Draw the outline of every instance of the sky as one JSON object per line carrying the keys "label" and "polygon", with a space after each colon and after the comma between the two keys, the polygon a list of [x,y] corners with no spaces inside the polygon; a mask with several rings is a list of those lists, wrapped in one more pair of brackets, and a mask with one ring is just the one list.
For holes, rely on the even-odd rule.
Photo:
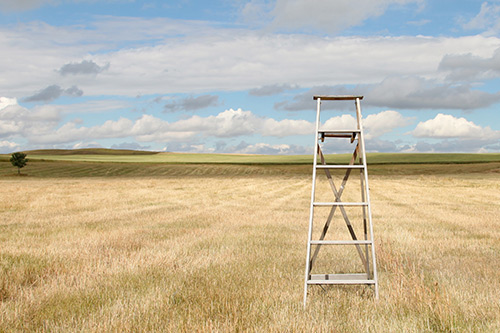
{"label": "sky", "polygon": [[[312,95],[363,95],[362,108],[366,147],[368,152],[454,152],[473,153],[500,152],[500,0],[481,1],[471,0],[180,0],[165,1],[102,0],[0,0],[0,153],[38,149],[110,148],[178,152],[263,154],[312,154],[316,105]],[[355,114],[352,102],[325,102],[322,106],[322,127],[329,130],[354,128]]]}

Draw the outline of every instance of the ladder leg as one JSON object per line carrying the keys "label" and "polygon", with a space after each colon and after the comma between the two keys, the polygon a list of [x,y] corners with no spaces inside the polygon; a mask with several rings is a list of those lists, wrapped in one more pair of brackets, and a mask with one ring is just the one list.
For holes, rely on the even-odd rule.
{"label": "ladder leg", "polygon": [[355,101],[356,112],[358,127],[360,130],[360,135],[359,142],[361,146],[361,155],[360,157],[364,166],[363,175],[364,179],[364,183],[366,191],[366,198],[368,205],[367,209],[368,211],[368,215],[369,229],[370,237],[372,242],[371,247],[371,253],[373,273],[373,277],[375,284],[375,298],[378,299],[379,297],[378,282],[378,278],[376,262],[375,245],[373,237],[373,224],[372,219],[370,198],[368,177],[366,157],[366,152],[364,138],[362,123],[362,119],[360,102],[360,98],[356,98]]}
{"label": "ladder leg", "polygon": [[[368,235],[366,207],[367,206],[363,206],[362,209],[363,219],[363,223],[364,239],[368,241]],[[366,259],[365,264],[365,270],[367,275],[367,279],[371,278],[369,258],[368,244],[366,244],[365,247],[365,255]],[[361,201],[365,203],[365,190],[363,178],[363,173],[361,169],[360,171],[361,197]]]}
{"label": "ladder leg", "polygon": [[312,186],[311,191],[310,214],[309,222],[308,239],[307,245],[306,264],[305,274],[304,289],[304,297],[303,299],[304,307],[306,307],[307,301],[307,288],[308,286],[307,282],[309,278],[311,270],[310,262],[311,250],[311,245],[313,224],[314,210],[314,206],[316,178],[316,169],[318,153],[319,146],[317,141],[318,137],[320,122],[320,115],[321,99],[317,99],[317,108],[316,119],[315,138],[314,148],[313,163],[313,167]]}

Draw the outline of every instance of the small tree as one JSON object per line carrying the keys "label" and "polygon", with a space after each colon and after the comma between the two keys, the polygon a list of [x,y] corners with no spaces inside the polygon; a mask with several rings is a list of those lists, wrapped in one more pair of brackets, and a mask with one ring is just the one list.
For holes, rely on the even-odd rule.
{"label": "small tree", "polygon": [[18,168],[18,175],[20,175],[20,169],[24,167],[27,164],[28,160],[26,157],[27,155],[21,152],[15,152],[17,153],[13,153],[10,159],[10,161],[12,164],[14,166]]}

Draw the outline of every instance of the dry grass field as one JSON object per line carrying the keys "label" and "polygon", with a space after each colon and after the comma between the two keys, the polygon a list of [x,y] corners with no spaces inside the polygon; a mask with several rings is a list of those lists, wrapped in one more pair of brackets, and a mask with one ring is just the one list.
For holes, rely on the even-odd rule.
{"label": "dry grass field", "polygon": [[311,181],[310,171],[286,173],[286,167],[213,166],[209,173],[200,165],[152,177],[126,174],[119,177],[0,177],[0,332],[25,331],[273,331],[474,332],[500,332],[500,185],[498,172],[421,175],[370,175],[370,182],[381,299],[374,300],[372,291],[364,286],[311,288],[306,309],[302,305],[304,270]]}

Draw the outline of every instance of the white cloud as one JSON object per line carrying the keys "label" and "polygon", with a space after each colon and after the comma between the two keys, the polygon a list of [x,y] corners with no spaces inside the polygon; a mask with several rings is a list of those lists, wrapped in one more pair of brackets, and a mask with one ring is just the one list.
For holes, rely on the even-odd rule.
{"label": "white cloud", "polygon": [[190,111],[193,111],[209,107],[219,106],[219,97],[215,95],[202,95],[197,97],[190,96],[179,100],[170,101],[164,105],[164,112]]}
{"label": "white cloud", "polygon": [[439,65],[439,70],[443,71],[448,73],[447,79],[455,81],[468,81],[480,79],[488,79],[500,77],[500,48],[498,48],[491,57],[485,57],[475,56],[469,53],[465,54],[452,54],[444,56]]}
{"label": "white cloud", "polygon": [[[491,93],[475,89],[468,83],[459,84],[441,83],[437,80],[424,79],[418,76],[390,76],[380,82],[372,84],[360,84],[355,87],[339,86],[316,86],[286,101],[275,103],[275,108],[279,110],[294,111],[315,109],[315,103],[310,96],[317,95],[365,95],[362,105],[403,109],[448,109],[471,110],[487,107],[500,101],[500,92]],[[323,103],[322,110],[353,110],[353,101],[332,103]],[[493,73],[496,64],[486,70]],[[471,69],[477,73],[482,69]]]}
{"label": "white cloud", "polygon": [[217,152],[227,153],[248,154],[258,154],[281,155],[293,155],[308,154],[312,154],[313,150],[312,147],[306,147],[298,145],[280,144],[275,144],[261,143],[250,144],[242,140],[238,145],[234,146],[229,146],[219,150]]}
{"label": "white cloud", "polygon": [[102,144],[101,146],[98,142],[92,141],[94,142],[79,142],[73,145],[72,148],[72,149],[76,149],[93,148],[102,148]]}
{"label": "white cloud", "polygon": [[19,149],[19,144],[17,144],[17,143],[4,140],[0,141],[0,153],[2,154],[11,153]]}
{"label": "white cloud", "polygon": [[222,112],[214,116],[203,117],[195,116],[184,120],[180,120],[171,124],[170,129],[197,131],[209,136],[222,137],[229,137],[247,135],[257,132],[258,126],[263,120],[250,111],[244,111],[241,109],[234,110],[230,109]]}
{"label": "white cloud", "polygon": [[[304,120],[286,120],[277,121],[271,118],[260,117],[249,111],[228,109],[212,116],[201,117],[197,115],[173,122],[169,122],[151,115],[143,115],[135,121],[124,117],[114,120],[108,120],[101,124],[91,127],[81,126],[81,122],[77,121],[66,122],[60,126],[61,118],[61,106],[46,105],[29,110],[18,105],[9,105],[0,110],[0,132],[5,137],[21,136],[27,139],[31,144],[66,144],[74,142],[87,142],[90,138],[94,140],[109,138],[121,138],[132,137],[141,142],[187,142],[196,137],[226,138],[257,134],[267,136],[281,137],[312,133],[313,124]],[[3,100],[5,105],[8,100]]]}
{"label": "white cloud", "polygon": [[19,105],[16,99],[2,98],[0,109],[0,137],[4,137],[21,136],[27,133],[40,133],[52,129],[57,125],[61,118],[60,113],[58,109],[50,106],[38,106],[30,110]]}
{"label": "white cloud", "polygon": [[483,2],[481,6],[480,11],[476,16],[469,21],[463,24],[463,29],[476,30],[483,30],[485,35],[494,35],[500,32],[500,4],[496,4],[487,2]]}
{"label": "white cloud", "polygon": [[351,115],[345,114],[340,116],[332,117],[325,121],[320,127],[320,129],[325,130],[347,130],[356,129],[357,127],[357,123],[356,119]]}
{"label": "white cloud", "polygon": [[319,30],[334,33],[346,28],[358,25],[369,18],[379,16],[385,12],[388,7],[395,4],[402,5],[414,3],[423,4],[423,0],[359,0],[354,3],[349,0],[323,1],[324,0],[276,0],[273,8],[271,3],[260,0],[253,0],[246,4],[242,11],[242,15],[248,20],[246,21],[265,18],[272,20],[268,28],[281,30],[282,29],[295,31],[301,29]]}
{"label": "white cloud", "polygon": [[498,152],[500,147],[498,141],[474,139],[445,139],[438,142],[432,142],[420,141],[415,144],[409,145],[400,152],[407,153],[449,153],[453,152],[462,153],[481,153]]}
{"label": "white cloud", "polygon": [[302,135],[313,134],[315,129],[315,125],[309,121],[303,120],[297,120],[285,119],[280,121],[270,118],[264,120],[262,125],[259,131],[262,135],[267,136],[271,136],[282,137],[294,135]]}
{"label": "white cloud", "polygon": [[[413,119],[404,117],[398,112],[389,110],[370,115],[363,119],[363,127],[366,139],[370,140],[376,138],[392,131],[397,128],[404,127],[412,123]],[[357,122],[355,117],[349,114],[345,114],[340,116],[330,118],[322,124],[321,129],[326,130],[349,130],[357,128]]]}
{"label": "white cloud", "polygon": [[453,109],[470,110],[489,106],[500,101],[500,92],[494,93],[490,93],[473,89],[467,84],[462,85],[440,84],[433,80],[428,80],[414,76],[403,77],[399,76],[387,78],[377,85],[370,86],[366,94],[366,100],[369,105],[408,109]]}
{"label": "white cloud", "polygon": [[242,149],[241,148],[238,152],[240,153],[247,154],[288,154],[290,150],[290,145],[284,144],[273,145],[265,143],[258,143],[254,144],[251,144]]}
{"label": "white cloud", "polygon": [[55,2],[54,0],[14,0],[16,1],[10,0],[0,0],[0,9],[14,11],[21,11],[34,9],[39,7],[43,5],[44,4],[51,4]]}
{"label": "white cloud", "polygon": [[363,121],[363,125],[366,132],[365,138],[369,140],[373,138],[378,137],[386,133],[393,131],[394,129],[404,127],[411,124],[414,120],[411,118],[407,118],[403,117],[400,113],[392,110],[386,110],[388,111],[383,111],[377,114],[368,115]]}
{"label": "white cloud", "polygon": [[18,104],[17,99],[15,98],[0,97],[0,110],[1,110],[9,106],[16,105]]}
{"label": "white cloud", "polygon": [[500,138],[500,131],[494,131],[489,126],[485,127],[482,127],[462,117],[461,118],[457,118],[451,115],[440,114],[439,114],[433,119],[428,120],[424,122],[420,122],[412,132],[410,132],[414,137],[431,138],[454,138],[469,139],[486,140],[484,139],[494,140]]}
{"label": "white cloud", "polygon": [[[435,71],[446,54],[465,54],[472,51],[472,56],[489,57],[500,45],[500,39],[495,37],[474,36],[460,37],[341,37],[331,38],[297,34],[293,35],[265,34],[256,31],[216,28],[204,22],[192,22],[163,19],[150,20],[107,17],[91,22],[86,26],[65,26],[57,27],[42,23],[21,24],[13,27],[0,27],[0,42],[3,52],[11,56],[0,63],[0,71],[5,82],[10,84],[2,86],[3,94],[20,98],[28,96],[44,87],[55,85],[62,87],[78,86],[88,96],[117,95],[134,97],[139,94],[198,93],[218,91],[230,91],[245,90],[263,86],[296,85],[303,87],[342,84],[371,84],[380,82],[389,76],[418,76],[430,79],[443,79],[445,74]],[[61,76],[59,70],[67,63],[84,63],[110,64],[109,68],[98,75],[71,75]]]}

